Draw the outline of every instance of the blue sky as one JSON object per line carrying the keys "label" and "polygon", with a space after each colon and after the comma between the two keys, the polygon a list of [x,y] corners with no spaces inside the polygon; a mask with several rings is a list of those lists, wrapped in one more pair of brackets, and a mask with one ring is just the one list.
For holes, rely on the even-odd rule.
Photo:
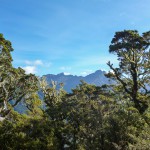
{"label": "blue sky", "polygon": [[14,60],[12,64],[16,67],[20,66],[24,68],[28,73],[31,72],[37,75],[50,74],[57,74],[61,72],[65,72],[65,74],[81,75],[85,75],[100,69],[105,70],[109,69],[106,64],[109,59],[116,65],[117,64],[117,60],[115,56],[108,53],[108,48],[115,32],[127,29],[136,29],[141,33],[150,30],[150,0],[0,0],[0,33],[3,33],[5,38],[11,41],[14,49],[12,55]]}

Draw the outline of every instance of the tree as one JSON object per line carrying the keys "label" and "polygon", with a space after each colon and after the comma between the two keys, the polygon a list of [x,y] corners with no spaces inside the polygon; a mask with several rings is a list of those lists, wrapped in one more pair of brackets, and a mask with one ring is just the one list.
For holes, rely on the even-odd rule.
{"label": "tree", "polygon": [[28,107],[30,107],[30,111],[26,114],[20,114],[17,112],[13,110],[10,112],[8,117],[2,122],[0,122],[0,149],[2,150],[6,150],[10,149],[12,150],[21,149],[28,150],[32,149],[34,150],[41,149],[48,150],[50,149],[55,150],[55,145],[53,145],[53,132],[51,127],[51,123],[44,115],[40,109],[39,111],[40,103],[36,103],[39,101],[38,97],[35,97],[34,95],[34,102]]}
{"label": "tree", "polygon": [[107,86],[97,87],[94,85],[90,85],[82,81],[76,88],[71,91],[73,92],[68,94],[61,88],[60,90],[56,90],[56,83],[52,82],[53,87],[49,87],[44,80],[41,80],[41,85],[44,96],[44,101],[46,105],[45,113],[50,121],[51,123],[51,127],[54,132],[53,142],[57,149],[83,149],[81,150],[90,149],[104,149],[108,144],[105,133],[105,127],[110,111],[113,107],[113,103],[111,93],[107,90]]}
{"label": "tree", "polygon": [[114,65],[109,62],[108,61],[108,65],[112,71],[113,72],[109,72],[106,76],[116,80],[122,87],[127,94],[127,97],[132,101],[133,101],[135,107],[142,115],[147,109],[149,104],[150,96],[150,90],[146,87],[150,86],[150,48],[149,50],[150,42],[150,31],[146,32],[141,35],[135,30],[125,30],[120,32],[116,32],[113,39],[112,38],[111,44],[109,47],[109,52],[117,55],[119,63],[119,67],[117,68],[116,68],[112,66]]}
{"label": "tree", "polygon": [[38,81],[36,76],[32,74],[27,75],[23,69],[21,68],[14,68],[12,65],[12,60],[11,53],[13,50],[11,43],[11,42],[5,39],[1,33],[0,36],[0,117],[4,117],[9,113],[11,109],[8,108],[9,104],[11,103],[13,107],[17,105],[21,100],[25,100],[31,96],[32,96],[32,94],[36,92],[38,89],[37,85]]}

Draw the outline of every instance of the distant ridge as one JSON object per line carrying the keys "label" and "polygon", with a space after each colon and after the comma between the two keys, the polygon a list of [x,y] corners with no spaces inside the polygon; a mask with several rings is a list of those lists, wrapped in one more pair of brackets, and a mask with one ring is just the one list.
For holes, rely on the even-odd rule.
{"label": "distant ridge", "polygon": [[88,83],[89,84],[93,84],[99,86],[103,85],[104,84],[109,84],[112,82],[107,78],[106,78],[104,74],[107,72],[100,70],[99,70],[95,71],[95,72],[88,75],[84,77],[83,76],[69,75],[65,75],[64,73],[60,73],[56,75],[50,74],[44,75],[44,76],[46,79],[49,85],[51,85],[51,81],[55,81],[58,83],[56,84],[62,83],[64,84],[64,88],[67,92],[71,92],[71,89],[76,87],[80,82],[82,80]]}

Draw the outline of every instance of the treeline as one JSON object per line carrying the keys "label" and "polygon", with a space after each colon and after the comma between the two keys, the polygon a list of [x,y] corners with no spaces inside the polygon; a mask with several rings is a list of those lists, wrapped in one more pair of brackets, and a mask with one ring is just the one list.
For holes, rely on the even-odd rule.
{"label": "treeline", "polygon": [[[100,87],[94,85],[90,85],[82,81],[70,94],[63,90],[63,84],[60,84],[59,90],[57,90],[55,82],[52,82],[52,87],[49,86],[44,78],[39,79],[33,74],[26,75],[24,70],[21,68],[14,68],[12,65],[12,60],[11,53],[12,49],[11,42],[5,39],[1,33],[0,36],[0,121],[0,149],[5,150],[87,150],[149,150],[150,144],[150,109],[149,105],[150,101],[150,48],[150,32],[146,32],[141,35],[135,30],[124,30],[126,31],[116,32],[109,48],[109,52],[117,55],[119,63],[117,68],[114,67],[112,63],[108,62],[111,71],[105,75],[113,80],[115,84],[113,85],[104,85]],[[12,109],[21,101],[27,108],[26,114],[20,114]],[[39,100],[38,91],[43,92],[43,100]]]}

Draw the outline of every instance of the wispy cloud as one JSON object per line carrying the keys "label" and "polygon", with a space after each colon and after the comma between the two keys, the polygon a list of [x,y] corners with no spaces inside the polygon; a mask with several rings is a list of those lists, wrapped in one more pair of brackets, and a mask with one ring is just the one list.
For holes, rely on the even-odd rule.
{"label": "wispy cloud", "polygon": [[64,66],[60,67],[60,70],[67,71],[67,70],[71,70],[71,67],[67,66]]}
{"label": "wispy cloud", "polygon": [[113,56],[109,57],[111,56],[87,56],[89,57],[79,58],[78,58],[76,62],[75,61],[76,66],[87,66],[91,65],[89,66],[96,65],[106,65],[107,62],[110,61],[114,64],[118,64],[118,62],[117,57]]}
{"label": "wispy cloud", "polygon": [[43,64],[42,60],[37,60],[33,61],[25,60],[25,64],[30,65],[35,65],[35,66],[39,65],[43,65]]}

